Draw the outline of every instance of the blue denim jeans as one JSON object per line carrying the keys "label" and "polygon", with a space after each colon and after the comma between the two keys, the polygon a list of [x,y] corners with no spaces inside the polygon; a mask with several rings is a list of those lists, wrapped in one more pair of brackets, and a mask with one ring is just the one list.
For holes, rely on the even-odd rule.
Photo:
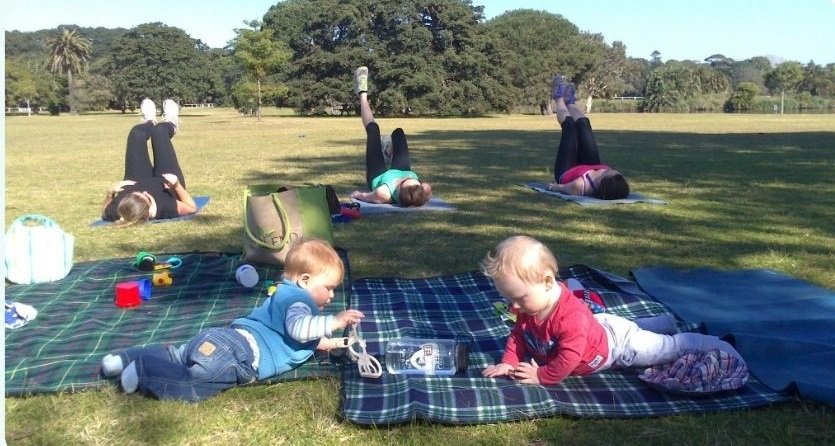
{"label": "blue denim jeans", "polygon": [[144,347],[134,347],[120,353],[124,365],[135,362],[138,378],[138,390],[144,394],[149,394],[161,399],[175,399],[193,402],[205,399],[237,385],[250,383],[257,379],[257,372],[252,368],[253,352],[245,338],[233,328],[212,328],[201,332],[187,343],[178,347],[171,345],[152,345]]}

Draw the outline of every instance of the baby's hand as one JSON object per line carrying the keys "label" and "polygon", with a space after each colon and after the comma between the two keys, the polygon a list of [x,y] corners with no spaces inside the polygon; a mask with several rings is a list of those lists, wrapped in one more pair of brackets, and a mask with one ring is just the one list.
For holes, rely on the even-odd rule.
{"label": "baby's hand", "polygon": [[523,362],[519,364],[516,368],[513,373],[513,378],[518,381],[522,383],[529,384],[539,384],[539,380],[537,374],[538,366],[536,362],[532,360],[531,363],[527,363]]}
{"label": "baby's hand", "polygon": [[498,364],[489,366],[482,372],[482,376],[487,377],[509,376],[513,372],[514,368],[510,364],[504,363],[500,363]]}
{"label": "baby's hand", "polygon": [[334,320],[334,329],[344,328],[350,325],[358,323],[364,317],[363,313],[357,310],[351,309],[347,309],[349,310],[344,310],[335,315]]}

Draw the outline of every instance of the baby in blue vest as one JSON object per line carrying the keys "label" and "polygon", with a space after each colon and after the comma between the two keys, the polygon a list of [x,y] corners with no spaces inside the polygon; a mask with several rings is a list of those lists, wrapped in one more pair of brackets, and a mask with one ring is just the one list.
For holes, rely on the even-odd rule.
{"label": "baby in blue vest", "polygon": [[344,267],[336,251],[324,241],[313,239],[302,239],[295,243],[286,257],[282,283],[271,297],[245,317],[235,319],[229,327],[206,329],[183,345],[154,345],[130,348],[117,354],[107,354],[102,361],[102,373],[108,377],[120,376],[121,386],[126,393],[140,392],[162,399],[197,401],[207,398],[232,387],[270,378],[299,366],[311,357],[316,349],[329,350],[340,344],[329,339],[332,333],[357,323],[364,317],[363,313],[350,309],[331,315],[320,314],[321,309],[333,298],[334,290],[343,283]]}

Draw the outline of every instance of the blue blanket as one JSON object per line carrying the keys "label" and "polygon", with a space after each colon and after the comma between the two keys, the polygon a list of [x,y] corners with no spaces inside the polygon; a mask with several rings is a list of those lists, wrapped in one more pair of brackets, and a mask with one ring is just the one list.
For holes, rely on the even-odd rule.
{"label": "blue blanket", "polygon": [[666,305],[682,319],[701,323],[707,333],[719,336],[732,336],[737,349],[745,359],[752,374],[771,388],[780,391],[796,392],[803,398],[835,406],[835,301],[835,292],[770,270],[719,271],[708,269],[677,271],[664,267],[648,267],[631,271],[637,282],[649,295]]}
{"label": "blue blanket", "polygon": [[645,196],[632,191],[626,198],[610,200],[601,199],[589,196],[575,195],[563,193],[556,191],[548,190],[548,183],[536,182],[529,182],[522,185],[537,192],[556,197],[566,201],[574,202],[583,206],[602,206],[618,204],[646,203],[651,204],[664,205],[667,203],[662,200]]}
{"label": "blue blanket", "polygon": [[[179,217],[166,219],[154,219],[149,221],[149,223],[158,224],[191,219],[201,212],[206,205],[210,202],[210,196],[194,196],[193,198],[197,207],[197,211],[195,213]],[[90,227],[98,227],[111,225],[113,222],[103,220],[100,218],[90,223]]]}
{"label": "blue blanket", "polygon": [[455,207],[439,197],[433,195],[423,206],[415,207],[402,207],[390,204],[370,203],[352,199],[352,203],[360,203],[360,211],[362,215],[389,213],[417,212],[434,211],[454,211]]}
{"label": "blue blanket", "polygon": [[[416,419],[453,424],[473,424],[546,417],[561,414],[591,417],[640,417],[757,407],[789,399],[753,379],[739,391],[703,396],[681,396],[655,390],[637,378],[640,370],[607,371],[584,377],[570,377],[558,386],[525,385],[506,378],[482,378],[481,373],[486,366],[499,361],[510,329],[494,311],[493,303],[502,300],[488,279],[478,271],[453,275],[421,279],[373,278],[355,280],[349,298],[349,307],[364,311],[365,317],[358,327],[359,335],[367,341],[368,352],[378,357],[385,368],[383,352],[386,341],[405,336],[456,339],[470,346],[469,367],[466,372],[450,377],[438,377],[393,375],[384,370],[381,378],[362,378],[355,367],[344,366],[342,389],[342,416],[349,421],[365,425],[383,425],[409,422]],[[588,288],[599,291],[607,307],[607,311],[630,318],[658,315],[666,312],[663,306],[650,298],[629,280],[580,265],[560,270],[563,278],[575,277]]]}

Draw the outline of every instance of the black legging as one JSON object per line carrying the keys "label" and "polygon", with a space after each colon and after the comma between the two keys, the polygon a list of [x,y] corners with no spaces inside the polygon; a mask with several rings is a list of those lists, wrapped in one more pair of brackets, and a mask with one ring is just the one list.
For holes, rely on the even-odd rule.
{"label": "black legging", "polygon": [[[365,128],[367,133],[366,154],[366,178],[369,189],[371,189],[371,181],[388,170],[382,151],[382,143],[380,137],[380,130],[378,124],[372,120]],[[390,169],[407,170],[411,170],[408,147],[405,134],[402,128],[396,128],[391,135],[392,139],[393,153]]]}
{"label": "black legging", "polygon": [[581,118],[575,121],[570,115],[561,123],[562,133],[555,160],[554,169],[555,181],[559,182],[560,176],[567,170],[577,165],[588,165],[601,164],[596,141],[588,118]]}
{"label": "black legging", "polygon": [[[165,173],[171,173],[177,176],[180,183],[185,189],[186,183],[170,138],[176,133],[173,124],[165,122],[156,125],[149,120],[133,127],[128,134],[125,159],[125,180],[136,180],[144,178],[160,177]],[[148,155],[147,142],[151,138],[153,157],[153,166]]]}

